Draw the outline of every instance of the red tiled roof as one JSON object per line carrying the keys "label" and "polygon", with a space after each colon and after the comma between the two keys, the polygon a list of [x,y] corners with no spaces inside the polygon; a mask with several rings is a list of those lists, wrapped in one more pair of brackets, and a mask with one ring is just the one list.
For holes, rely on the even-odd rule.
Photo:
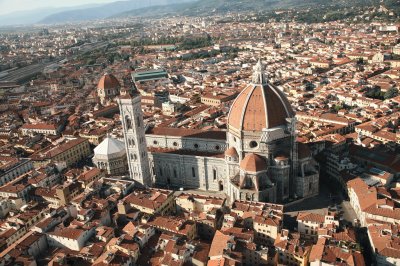
{"label": "red tiled roof", "polygon": [[212,130],[214,131],[208,131],[192,129],[180,128],[179,128],[157,127],[153,128],[150,128],[146,133],[146,134],[157,135],[163,135],[174,136],[190,138],[195,138],[216,139],[220,139],[225,140],[226,138],[226,132],[224,131]]}
{"label": "red tiled roof", "polygon": [[49,234],[66,238],[71,239],[77,240],[85,231],[85,230],[74,228],[64,228],[50,233]]}
{"label": "red tiled roof", "polygon": [[303,212],[299,212],[301,213],[298,213],[297,220],[300,221],[309,221],[319,223],[324,223],[325,219],[326,218],[322,215],[314,213]]}
{"label": "red tiled roof", "polygon": [[209,253],[209,257],[220,256],[222,256],[224,251],[225,248],[226,250],[227,245],[231,238],[229,235],[226,235],[221,232],[222,231],[217,230],[214,236]]}
{"label": "red tiled roof", "polygon": [[261,157],[260,156],[253,153],[249,153],[251,154],[246,155],[244,159],[240,162],[240,168],[248,172],[257,172],[262,171],[267,169],[267,166],[265,160]]}
{"label": "red tiled roof", "polygon": [[55,130],[58,128],[53,124],[39,123],[37,124],[25,124],[20,128],[24,129],[28,129],[45,130]]}

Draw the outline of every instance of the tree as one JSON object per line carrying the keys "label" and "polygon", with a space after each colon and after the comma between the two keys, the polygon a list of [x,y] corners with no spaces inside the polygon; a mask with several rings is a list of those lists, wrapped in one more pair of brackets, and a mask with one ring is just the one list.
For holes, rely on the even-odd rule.
{"label": "tree", "polygon": [[334,109],[336,113],[340,110],[344,108],[343,107],[342,105],[335,105]]}
{"label": "tree", "polygon": [[390,99],[395,97],[399,95],[399,92],[397,88],[390,88],[384,95],[384,99]]}
{"label": "tree", "polygon": [[371,88],[368,88],[367,86],[365,96],[369,98],[378,99],[383,99],[384,94],[381,92],[381,88],[379,86],[375,86]]}
{"label": "tree", "polygon": [[355,64],[360,65],[364,65],[365,63],[363,58],[361,57],[357,59],[357,63]]}

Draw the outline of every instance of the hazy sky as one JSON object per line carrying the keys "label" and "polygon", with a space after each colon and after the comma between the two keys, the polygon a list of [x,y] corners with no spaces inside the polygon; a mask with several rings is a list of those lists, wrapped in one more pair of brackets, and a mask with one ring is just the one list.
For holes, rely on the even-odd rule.
{"label": "hazy sky", "polygon": [[10,13],[16,11],[30,10],[34,9],[52,7],[61,7],[81,5],[90,4],[98,4],[110,2],[114,2],[116,0],[0,0],[0,14],[5,14]]}

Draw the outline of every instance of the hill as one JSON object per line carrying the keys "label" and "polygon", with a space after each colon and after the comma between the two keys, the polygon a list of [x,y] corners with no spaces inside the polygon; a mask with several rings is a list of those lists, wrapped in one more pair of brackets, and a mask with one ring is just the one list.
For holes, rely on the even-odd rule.
{"label": "hill", "polygon": [[18,25],[22,25],[33,24],[53,14],[67,11],[75,9],[82,9],[95,7],[101,5],[97,4],[90,5],[84,5],[72,7],[47,8],[43,8],[25,11],[18,11],[6,14],[0,15],[0,26]]}
{"label": "hill", "polygon": [[[400,1],[396,0],[196,0],[130,0],[126,1],[119,1],[95,7],[70,10],[53,14],[39,21],[44,24],[73,22],[98,19],[146,16],[150,17],[168,15],[206,16],[213,14],[221,14],[229,12],[262,12],[267,13],[276,10],[286,10],[290,9],[303,10],[295,19],[302,21],[308,22],[329,21],[343,18],[345,12],[349,17],[363,13],[365,7],[384,5],[394,11],[400,18]],[[358,13],[352,9],[350,13],[345,10],[350,8],[359,7]],[[328,20],[321,19],[328,14]]]}
{"label": "hill", "polygon": [[274,10],[287,9],[316,9],[310,11],[315,13],[314,16],[320,16],[322,15],[317,13],[320,9],[326,13],[330,11],[336,11],[348,7],[360,7],[377,6],[383,4],[395,10],[400,15],[399,7],[400,5],[400,1],[396,0],[197,0],[199,1],[182,4],[177,4],[160,7],[145,8],[141,9],[126,11],[122,13],[114,15],[113,17],[142,16],[158,16],[168,14],[182,15],[205,16],[212,14],[221,14],[229,12],[269,12]]}
{"label": "hill", "polygon": [[133,11],[137,9],[149,7],[154,6],[163,6],[180,3],[180,4],[190,2],[195,0],[129,0],[127,1],[118,1],[91,8],[82,8],[70,10],[62,12],[55,13],[44,18],[38,23],[49,24],[71,22],[75,22],[82,21],[107,18],[126,11],[129,10]]}

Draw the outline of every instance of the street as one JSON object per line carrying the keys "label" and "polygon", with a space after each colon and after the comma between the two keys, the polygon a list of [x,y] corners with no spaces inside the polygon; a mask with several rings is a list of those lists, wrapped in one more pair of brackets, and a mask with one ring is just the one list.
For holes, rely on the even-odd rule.
{"label": "street", "polygon": [[[342,194],[336,194],[335,191],[331,191],[329,187],[325,184],[321,184],[319,195],[291,204],[285,208],[285,223],[284,225],[286,228],[293,229],[296,227],[296,219],[298,212],[302,211],[307,212],[315,213],[323,215],[327,213],[329,208],[332,210],[342,211],[341,217],[341,221],[345,221],[347,223],[352,223],[357,218],[355,213],[351,206],[350,207],[350,202],[345,200]],[[334,207],[333,209],[329,207]]]}

